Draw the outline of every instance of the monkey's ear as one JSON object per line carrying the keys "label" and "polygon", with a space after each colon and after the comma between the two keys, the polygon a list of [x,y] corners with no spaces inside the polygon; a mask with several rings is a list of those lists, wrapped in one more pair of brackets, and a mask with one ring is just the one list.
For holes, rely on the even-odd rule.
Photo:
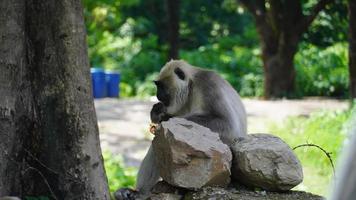
{"label": "monkey's ear", "polygon": [[174,72],[178,77],[179,79],[184,80],[185,78],[185,74],[181,69],[177,67],[178,68],[175,68]]}

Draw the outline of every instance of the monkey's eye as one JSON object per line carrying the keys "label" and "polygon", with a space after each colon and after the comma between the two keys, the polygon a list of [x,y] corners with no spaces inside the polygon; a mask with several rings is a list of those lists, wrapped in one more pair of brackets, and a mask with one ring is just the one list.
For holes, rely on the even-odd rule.
{"label": "monkey's eye", "polygon": [[179,68],[175,68],[174,72],[178,77],[179,79],[184,80],[185,79],[185,75],[183,71]]}

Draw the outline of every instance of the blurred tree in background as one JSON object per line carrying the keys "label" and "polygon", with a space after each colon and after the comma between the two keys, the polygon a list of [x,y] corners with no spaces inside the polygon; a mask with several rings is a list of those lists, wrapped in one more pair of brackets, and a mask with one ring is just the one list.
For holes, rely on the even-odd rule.
{"label": "blurred tree in background", "polygon": [[[263,68],[266,64],[264,49],[260,50],[260,38],[261,34],[255,23],[256,16],[246,10],[241,1],[231,0],[197,0],[193,1],[173,0],[84,0],[86,24],[88,33],[89,54],[92,66],[118,70],[122,73],[121,96],[138,96],[142,97],[154,95],[155,89],[151,82],[164,64],[171,58],[182,58],[194,65],[216,70],[236,88],[242,96],[287,96],[292,97],[315,96],[328,96],[345,98],[349,95],[348,84],[347,33],[348,29],[347,8],[347,0],[326,1],[322,0],[284,1],[263,1],[269,25],[274,31],[278,31],[278,37],[273,37],[270,42],[293,46],[292,51],[288,52],[285,48],[277,47],[277,57],[288,59],[288,65],[280,65],[272,77],[273,81],[269,79]],[[264,85],[265,80],[281,88],[281,91],[269,90],[265,94]],[[286,37],[295,34],[298,27],[300,30],[293,43]],[[305,21],[304,28],[297,26],[296,20]],[[278,86],[286,78],[294,78],[283,86]],[[282,72],[286,67],[289,71],[288,76]],[[275,7],[280,12],[271,12]],[[290,10],[286,9],[290,5]]]}
{"label": "blurred tree in background", "polygon": [[168,23],[168,29],[169,37],[168,35],[169,41],[169,58],[173,59],[177,59],[179,56],[179,25],[180,19],[179,21],[180,11],[180,0],[168,0],[167,3]]}
{"label": "blurred tree in background", "polygon": [[356,2],[353,0],[349,0],[349,21],[350,19],[349,26],[350,39],[349,42],[349,65],[350,83],[350,95],[352,98],[356,98]]}
{"label": "blurred tree in background", "polygon": [[277,97],[290,96],[294,94],[295,81],[295,70],[293,60],[298,49],[298,45],[301,39],[302,34],[306,32],[311,24],[321,11],[329,4],[333,2],[332,0],[320,0],[314,3],[315,5],[310,6],[310,2],[303,3],[303,1],[295,0],[281,1],[283,0],[240,0],[240,1],[254,17],[262,48],[262,56],[265,78],[264,90],[266,98]]}

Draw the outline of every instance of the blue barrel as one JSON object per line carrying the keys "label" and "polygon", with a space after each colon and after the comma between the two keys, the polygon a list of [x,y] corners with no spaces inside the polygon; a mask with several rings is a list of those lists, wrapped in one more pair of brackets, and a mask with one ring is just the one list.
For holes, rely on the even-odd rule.
{"label": "blue barrel", "polygon": [[107,86],[107,96],[110,97],[119,97],[119,88],[120,78],[120,73],[117,71],[105,71],[106,80]]}
{"label": "blue barrel", "polygon": [[94,98],[102,98],[106,96],[106,83],[104,70],[100,68],[91,68],[92,83],[93,93]]}

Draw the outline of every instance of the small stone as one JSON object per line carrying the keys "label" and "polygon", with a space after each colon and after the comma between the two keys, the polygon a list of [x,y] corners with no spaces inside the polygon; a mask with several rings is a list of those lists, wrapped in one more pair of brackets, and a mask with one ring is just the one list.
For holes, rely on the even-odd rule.
{"label": "small stone", "polygon": [[236,142],[236,144],[231,148],[234,156],[232,167],[232,171],[233,179],[251,187],[258,187],[270,191],[285,191],[289,190],[303,181],[303,173],[301,164],[292,150],[286,143],[279,138],[275,136],[267,134],[250,134],[245,138]]}
{"label": "small stone", "polygon": [[157,132],[152,145],[157,159],[161,177],[170,184],[176,186],[191,189],[196,189],[205,186],[219,186],[224,187],[228,185],[230,181],[230,171],[232,156],[230,148],[221,141],[218,134],[207,128],[190,121],[180,118],[171,118],[170,120],[162,123]]}

